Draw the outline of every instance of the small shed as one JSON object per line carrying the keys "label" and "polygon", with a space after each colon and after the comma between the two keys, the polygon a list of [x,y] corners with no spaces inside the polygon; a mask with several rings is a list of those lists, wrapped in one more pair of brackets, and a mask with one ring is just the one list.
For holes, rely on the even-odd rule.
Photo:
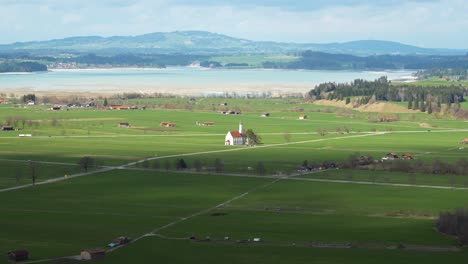
{"label": "small shed", "polygon": [[11,126],[2,126],[0,129],[2,131],[14,131],[14,128]]}
{"label": "small shed", "polygon": [[299,118],[300,120],[304,120],[307,119],[307,115],[300,115]]}
{"label": "small shed", "polygon": [[160,126],[165,127],[176,127],[176,123],[168,122],[162,122],[161,121]]}
{"label": "small shed", "polygon": [[51,108],[51,110],[56,111],[62,110],[61,109],[61,107],[59,106],[55,106]]}
{"label": "small shed", "polygon": [[81,260],[95,260],[103,258],[105,256],[106,250],[101,248],[95,248],[93,249],[88,249],[82,250],[80,254],[81,258]]}
{"label": "small shed", "polygon": [[120,105],[112,105],[108,108],[111,110],[130,110],[130,106]]}
{"label": "small shed", "polygon": [[468,138],[464,138],[463,141],[462,139],[460,143],[463,144],[468,144]]}
{"label": "small shed", "polygon": [[411,154],[407,153],[403,155],[402,154],[402,159],[407,160],[413,160],[414,158],[415,157]]}
{"label": "small shed", "polygon": [[24,261],[29,259],[29,252],[26,250],[15,250],[7,253],[8,259],[14,261]]}
{"label": "small shed", "polygon": [[269,117],[270,115],[270,113],[265,113],[260,116],[262,117]]}
{"label": "small shed", "polygon": [[119,123],[118,126],[119,127],[123,128],[127,128],[131,126],[130,125],[128,122],[121,122],[123,123]]}

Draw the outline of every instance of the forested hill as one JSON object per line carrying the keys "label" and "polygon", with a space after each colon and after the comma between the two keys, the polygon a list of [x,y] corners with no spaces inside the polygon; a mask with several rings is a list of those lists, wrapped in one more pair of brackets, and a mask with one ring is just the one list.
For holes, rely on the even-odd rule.
{"label": "forested hill", "polygon": [[437,56],[393,55],[380,55],[363,57],[343,54],[332,54],[317,52],[307,51],[300,54],[299,59],[291,62],[264,62],[262,67],[267,68],[300,69],[320,69],[339,70],[348,69],[357,70],[368,69],[372,70],[381,69],[389,70],[402,69],[410,69],[414,70],[423,69],[431,69],[438,68],[445,69],[449,68],[468,69],[468,55],[452,56]]}
{"label": "forested hill", "polygon": [[245,39],[234,38],[229,36],[202,31],[178,31],[174,32],[164,33],[159,32],[135,36],[124,36],[104,37],[94,36],[74,37],[44,41],[26,42],[0,45],[0,53],[11,52],[79,52],[108,54],[129,53],[153,53],[214,54],[255,54],[301,52],[307,50],[338,54],[351,54],[361,56],[389,54],[416,55],[457,55],[466,54],[468,50],[422,48],[389,41],[366,40],[338,43],[319,44],[309,43],[293,43],[262,41],[253,41]]}
{"label": "forested hill", "polygon": [[46,71],[48,70],[47,66],[37,62],[0,62],[0,73],[13,72],[37,72]]}

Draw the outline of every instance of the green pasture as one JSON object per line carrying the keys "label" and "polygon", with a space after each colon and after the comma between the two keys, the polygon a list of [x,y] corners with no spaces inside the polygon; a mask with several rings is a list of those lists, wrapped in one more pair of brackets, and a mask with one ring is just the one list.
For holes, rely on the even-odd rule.
{"label": "green pasture", "polygon": [[[114,263],[144,262],[153,258],[164,263],[197,263],[211,261],[231,263],[374,263],[367,256],[374,256],[379,263],[462,261],[467,259],[466,249],[459,252],[428,252],[381,249],[386,246],[411,245],[451,247],[456,244],[455,240],[434,231],[434,220],[439,212],[467,206],[467,191],[463,190],[315,182],[303,180],[282,180],[269,186],[275,179],[216,175],[213,171],[215,160],[220,159],[224,165],[223,173],[254,175],[261,163],[268,175],[291,175],[304,160],[315,163],[331,160],[341,163],[353,154],[370,155],[377,159],[390,152],[414,154],[416,161],[432,162],[436,158],[450,163],[467,157],[468,149],[459,143],[467,134],[465,121],[419,113],[399,114],[400,122],[368,122],[379,113],[362,113],[303,103],[303,99],[232,99],[196,98],[195,103],[189,103],[189,98],[135,99],[135,103],[148,105],[147,110],[117,111],[93,109],[47,110],[47,106],[22,107],[0,106],[0,123],[4,124],[9,117],[18,117],[17,131],[0,131],[0,189],[31,183],[29,160],[39,163],[39,182],[82,172],[77,163],[82,156],[93,156],[97,166],[120,166],[150,158],[147,163],[44,185],[0,193],[1,219],[0,252],[21,248],[29,249],[33,260],[38,260],[79,254],[80,249],[104,246],[117,236],[139,237],[159,227],[215,206],[235,197],[240,198],[215,210],[226,215],[213,216],[208,212],[187,219],[160,232],[167,238],[147,237],[108,256],[103,262]],[[343,180],[464,187],[468,181],[465,176],[448,176],[360,171],[335,170],[297,177],[313,179]],[[254,147],[238,146],[224,146],[224,138],[228,130],[237,130],[239,122],[261,135],[263,144]],[[234,240],[261,237],[265,243],[240,245],[230,242],[189,242],[184,239],[191,235],[221,239],[228,236]],[[365,247],[356,249],[311,249],[309,242],[333,243],[353,243]],[[201,174],[171,173],[180,157],[184,159],[192,172],[196,163],[202,164]],[[241,110],[243,115],[223,115],[218,112],[227,109]],[[175,128],[160,127],[162,121],[178,123]],[[196,122],[214,122],[215,126],[197,126]],[[120,122],[130,122],[131,128],[118,128]],[[30,138],[19,138],[18,134],[33,134]],[[134,170],[134,167],[155,169],[151,171]],[[309,116],[305,121],[297,118],[302,114]],[[271,117],[260,117],[268,111]],[[219,106],[226,101],[229,106]],[[377,249],[365,248],[377,245]]]}
{"label": "green pasture", "polygon": [[9,227],[4,229],[0,238],[0,252],[6,252],[11,249],[26,248],[31,251],[33,259],[40,259],[79,254],[81,249],[104,246],[116,237],[123,235],[137,237],[177,219],[218,204],[251,188],[265,181],[261,179],[229,178],[213,176],[191,176],[187,175],[117,171],[74,179],[53,184],[38,186],[12,192],[0,193],[1,214],[0,225]]}
{"label": "green pasture", "polygon": [[[117,166],[148,158],[159,158],[159,167],[163,167],[168,162],[172,170],[179,154],[195,154],[184,158],[190,166],[199,161],[205,167],[212,167],[215,159],[220,159],[225,163],[225,172],[250,173],[262,162],[268,174],[289,173],[304,160],[319,163],[329,159],[340,162],[356,152],[379,158],[389,152],[410,153],[425,161],[429,161],[435,158],[453,162],[466,156],[467,151],[459,145],[460,140],[466,137],[466,132],[444,132],[455,129],[466,129],[466,122],[448,119],[426,119],[428,114],[414,115],[415,120],[410,121],[409,115],[400,115],[402,122],[368,122],[368,116],[377,114],[358,113],[352,118],[341,116],[336,113],[317,109],[312,112],[289,111],[296,107],[319,107],[311,104],[301,104],[299,99],[212,99],[196,98],[196,104],[207,105],[227,101],[228,107],[239,104],[239,110],[247,106],[253,107],[241,115],[222,115],[216,110],[180,110],[154,109],[127,111],[118,111],[91,109],[76,109],[52,111],[45,106],[18,108],[7,106],[0,106],[0,118],[2,122],[10,117],[19,117],[16,126],[20,131],[0,131],[0,158],[19,161],[63,162],[75,165],[82,156],[94,157],[97,166]],[[239,122],[243,123],[245,129],[251,128],[262,137],[263,144],[256,147],[224,146],[224,137],[228,130],[237,130]],[[57,177],[77,172],[77,166],[62,167],[42,166],[39,180]],[[28,168],[27,163],[14,163],[1,177],[3,186],[12,186],[24,183],[23,179],[17,183],[13,167],[24,166],[26,180]],[[184,99],[150,99],[162,105]],[[269,117],[261,117],[260,106],[272,109]],[[163,121],[178,123],[175,128],[166,128],[159,125]],[[197,122],[215,122],[214,126],[196,126]],[[120,122],[130,122],[131,128],[118,128]],[[32,134],[32,138],[19,138],[18,134]],[[307,114],[307,120],[298,120],[300,114]],[[375,132],[384,132],[387,134],[364,136]],[[318,135],[320,130],[326,131],[325,135]]]}
{"label": "green pasture", "polygon": [[330,180],[349,181],[384,183],[418,185],[438,186],[459,187],[465,188],[468,187],[468,175],[439,175],[419,173],[411,173],[393,172],[381,171],[359,170],[333,170],[335,171],[330,171],[300,176],[303,178]]}
{"label": "green pasture", "polygon": [[[244,255],[233,258],[231,263],[243,263],[248,260],[257,259],[259,263],[268,263],[261,259],[266,250],[283,249],[286,255],[277,255],[278,260],[286,263],[288,254],[298,253],[297,263],[309,263],[314,259],[309,252],[313,252],[332,263],[339,263],[340,257],[332,257],[333,249],[310,249],[310,242],[351,243],[364,247],[381,247],[402,245],[451,247],[456,244],[455,240],[433,231],[434,219],[440,211],[467,206],[466,191],[424,189],[420,188],[308,182],[283,180],[267,186],[274,180],[252,178],[146,172],[119,170],[6,193],[0,193],[2,216],[0,223],[10,228],[2,230],[0,249],[5,252],[14,248],[26,248],[31,252],[32,260],[75,255],[83,248],[103,247],[112,239],[121,235],[138,237],[168,223],[212,207],[242,194],[241,198],[216,209],[178,223],[160,232],[166,239],[151,237],[146,238],[107,256],[104,263],[123,263],[131,257],[136,261],[142,262],[152,258],[175,260],[170,263],[187,263],[180,253],[201,250],[194,259],[204,260],[215,254],[224,263],[230,263],[232,254],[243,252]],[[387,255],[394,259],[402,257],[416,260],[424,256],[421,252],[407,252],[396,250],[378,250],[380,256]],[[227,235],[232,241],[260,237],[264,241],[257,245],[221,242]],[[466,259],[466,252],[429,252],[437,258],[444,256],[455,259]],[[369,249],[346,249],[342,253],[366,261],[363,251],[377,252]],[[192,235],[203,238],[208,236],[216,241],[195,243],[182,240]],[[225,213],[220,216],[212,216],[213,212]]]}
{"label": "green pasture", "polygon": [[299,264],[310,263],[333,264],[369,264],[380,263],[384,264],[405,263],[451,263],[466,262],[468,258],[466,253],[440,252],[417,252],[401,250],[357,249],[322,249],[299,245],[269,245],[261,244],[257,245],[194,243],[189,241],[167,240],[155,237],[147,237],[137,244],[133,244],[106,257],[101,263],[131,263],[137,261],[147,262],[156,261],[163,263],[215,263],[238,264],[261,263]]}

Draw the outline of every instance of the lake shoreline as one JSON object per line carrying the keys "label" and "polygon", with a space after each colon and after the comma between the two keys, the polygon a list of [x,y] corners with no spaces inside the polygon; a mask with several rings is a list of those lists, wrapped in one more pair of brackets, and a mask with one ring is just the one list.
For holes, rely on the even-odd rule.
{"label": "lake shoreline", "polygon": [[390,80],[412,75],[410,71],[390,71],[386,72],[352,71],[296,70],[266,69],[216,69],[185,67],[170,67],[168,68],[130,68],[88,69],[64,69],[52,70],[46,73],[18,74],[8,74],[0,76],[0,92],[23,94],[30,93],[50,95],[75,94],[96,94],[103,95],[129,93],[152,94],[167,94],[183,96],[222,96],[227,94],[232,95],[254,95],[265,94],[274,97],[303,94],[307,93],[320,83],[331,82],[339,83],[352,81],[357,79],[373,80],[386,75]]}

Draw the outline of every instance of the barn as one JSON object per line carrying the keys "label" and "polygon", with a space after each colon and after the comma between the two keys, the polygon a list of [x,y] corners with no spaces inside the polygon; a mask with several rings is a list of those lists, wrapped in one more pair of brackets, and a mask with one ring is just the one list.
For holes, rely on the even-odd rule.
{"label": "barn", "polygon": [[80,255],[82,260],[95,260],[103,258],[105,256],[106,250],[101,248],[97,248],[93,249],[86,249],[81,251]]}

